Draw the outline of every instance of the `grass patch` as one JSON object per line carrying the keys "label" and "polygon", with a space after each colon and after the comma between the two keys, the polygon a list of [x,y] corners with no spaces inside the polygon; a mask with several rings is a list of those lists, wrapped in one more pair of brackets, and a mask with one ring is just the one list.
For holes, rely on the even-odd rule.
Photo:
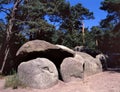
{"label": "grass patch", "polygon": [[26,86],[21,83],[18,78],[18,75],[16,73],[13,75],[7,76],[5,79],[5,87],[4,85],[5,88],[12,87],[14,89],[18,89],[16,88],[21,87],[25,88]]}
{"label": "grass patch", "polygon": [[0,74],[0,79],[3,79],[4,77],[4,76]]}

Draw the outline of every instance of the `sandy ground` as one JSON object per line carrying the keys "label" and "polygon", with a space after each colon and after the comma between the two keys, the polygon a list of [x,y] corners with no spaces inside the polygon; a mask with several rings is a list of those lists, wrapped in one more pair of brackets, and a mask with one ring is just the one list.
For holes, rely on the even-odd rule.
{"label": "sandy ground", "polygon": [[65,83],[61,81],[60,80],[58,84],[48,89],[44,89],[40,90],[41,89],[35,89],[27,87],[28,88],[22,88],[14,89],[14,90],[11,88],[6,88],[5,90],[4,85],[5,81],[4,77],[3,79],[0,79],[0,92],[120,92],[120,72],[108,71],[107,72],[103,72],[89,77],[85,79],[80,81],[81,80],[77,81],[73,81],[68,83]]}

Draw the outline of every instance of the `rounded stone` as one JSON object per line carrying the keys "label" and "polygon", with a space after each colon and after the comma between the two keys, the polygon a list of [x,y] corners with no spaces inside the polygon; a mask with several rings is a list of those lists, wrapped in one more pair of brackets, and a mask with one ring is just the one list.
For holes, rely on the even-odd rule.
{"label": "rounded stone", "polygon": [[62,63],[60,68],[63,81],[65,82],[69,82],[77,79],[82,79],[83,77],[83,67],[84,61],[80,56],[76,56],[73,58],[74,57],[65,58]]}
{"label": "rounded stone", "polygon": [[26,62],[21,63],[18,67],[18,77],[22,84],[23,84],[30,87],[43,89],[44,88],[48,88],[53,86],[57,84],[58,82],[58,72],[54,64],[49,60],[45,58],[36,58],[38,59],[34,59]]}

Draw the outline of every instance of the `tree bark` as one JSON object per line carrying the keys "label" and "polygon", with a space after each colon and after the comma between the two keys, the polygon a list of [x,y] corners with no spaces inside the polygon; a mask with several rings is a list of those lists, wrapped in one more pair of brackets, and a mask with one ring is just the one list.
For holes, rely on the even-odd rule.
{"label": "tree bark", "polygon": [[2,63],[0,71],[0,74],[2,74],[4,69],[7,62],[7,60],[10,50],[11,38],[13,34],[14,33],[12,29],[13,29],[14,22],[16,13],[16,9],[17,10],[19,5],[21,1],[22,0],[16,0],[13,7],[12,11],[10,15],[11,15],[9,20],[6,32],[6,38],[4,42],[2,47],[1,48],[2,53],[1,51],[0,53],[2,58],[0,62]]}
{"label": "tree bark", "polygon": [[82,22],[82,37],[83,45],[85,45],[85,33],[84,26],[84,22]]}

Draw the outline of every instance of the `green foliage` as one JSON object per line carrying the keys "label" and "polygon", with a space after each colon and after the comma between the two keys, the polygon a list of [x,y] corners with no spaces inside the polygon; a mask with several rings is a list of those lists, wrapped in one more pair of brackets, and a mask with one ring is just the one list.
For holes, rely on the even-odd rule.
{"label": "green foliage", "polygon": [[6,88],[10,87],[14,89],[17,89],[19,87],[27,87],[21,83],[18,78],[18,75],[16,73],[13,75],[7,76],[5,79],[5,83],[4,87]]}
{"label": "green foliage", "polygon": [[108,14],[106,18],[107,19],[102,20],[101,24],[103,28],[104,27],[109,27],[114,24],[113,28],[114,26],[115,28],[116,24],[118,24],[120,21],[120,15],[119,17],[120,10],[119,12],[120,8],[120,1],[118,0],[104,0],[101,4],[100,10],[101,9],[108,12]]}
{"label": "green foliage", "polygon": [[60,26],[60,30],[64,32],[65,33],[64,37],[65,36],[63,40],[62,44],[67,46],[71,48],[75,47],[77,45],[83,45],[82,40],[82,34],[81,29],[82,31],[81,27],[82,29],[82,21],[86,19],[93,19],[94,17],[93,18],[93,13],[88,10],[89,9],[84,8],[81,4],[78,4],[74,6],[69,6],[68,4],[68,10],[70,10],[66,13],[64,13],[63,20]]}
{"label": "green foliage", "polygon": [[66,33],[62,44],[68,47],[73,48],[78,45],[82,45],[82,38],[80,37],[82,37],[81,33],[76,30],[75,29],[73,34],[67,33]]}
{"label": "green foliage", "polygon": [[[51,22],[55,22],[59,23],[59,30],[62,31],[62,38],[64,46],[69,44],[69,42],[74,42],[74,46],[81,42],[79,42],[79,36],[80,37],[79,33],[76,32],[81,30],[81,21],[85,19],[89,19],[93,18],[93,13],[91,12],[86,8],[85,8],[80,4],[74,5],[76,6],[71,6],[69,2],[67,2],[64,0],[34,0],[32,3],[31,0],[20,0],[22,1],[20,5],[16,11],[15,19],[14,21],[14,25],[13,29],[15,33],[16,33],[18,37],[15,38],[22,37],[23,39],[27,38],[28,40],[39,39],[40,39],[55,43],[59,42],[62,43],[60,40],[61,39],[59,35],[60,31],[56,30],[54,25],[48,24],[49,23],[45,20],[45,16],[48,15]],[[1,9],[3,8],[2,4],[8,4],[13,3],[14,5],[14,0],[1,0]],[[7,19],[8,21],[10,18],[9,14],[8,14]],[[23,41],[19,43],[24,43],[24,41]],[[27,26],[27,29],[24,27]],[[58,37],[56,36],[54,35],[58,35]],[[10,13],[11,12],[6,12],[8,13]],[[69,39],[66,41],[64,40]],[[71,46],[71,45],[69,46],[70,48]],[[10,8],[9,10],[11,10]],[[65,32],[66,30],[66,34]],[[78,40],[76,40],[77,38]]]}
{"label": "green foliage", "polygon": [[85,8],[80,4],[78,4],[76,5],[71,7],[69,6],[70,7],[69,12],[69,14],[63,13],[68,16],[64,17],[63,22],[60,27],[61,29],[66,30],[67,30],[67,31],[72,33],[72,31],[76,30],[80,30],[82,25],[81,21],[82,23],[82,20],[89,19],[95,18],[93,16],[93,15],[94,14],[87,9]]}
{"label": "green foliage", "polygon": [[[24,25],[22,27],[25,25],[29,27],[27,33],[26,33],[29,40],[38,39],[45,40],[54,43],[61,44],[65,45],[69,47],[73,47],[77,45],[81,44],[81,33],[80,35],[81,27],[81,21],[85,19],[89,19],[93,18],[93,13],[91,12],[89,12],[89,10],[85,8],[80,4],[74,5],[76,6],[71,6],[69,2],[67,2],[64,0],[57,0],[49,1],[49,2],[45,0],[46,1],[39,0],[35,0],[35,2],[32,2],[28,0],[27,2],[25,1],[23,5],[21,5],[19,10],[18,13],[17,19],[22,21],[18,21],[19,26],[20,25]],[[50,23],[49,25],[45,18],[46,14],[48,16],[48,20],[53,23],[54,24],[52,26]],[[60,25],[58,30],[55,29],[56,25],[54,25],[56,23],[58,23]],[[23,32],[25,32],[24,30]],[[27,21],[24,21],[25,20]]]}
{"label": "green foliage", "polygon": [[5,32],[6,26],[3,20],[1,18],[0,23],[0,49],[1,47],[3,42],[5,38]]}
{"label": "green foliage", "polygon": [[[56,6],[57,8],[56,3],[62,2],[64,1],[59,0],[61,1],[57,0],[48,2],[49,1],[43,0],[45,1],[41,0],[36,0],[33,2],[32,2],[28,0],[29,1],[24,1],[23,3],[25,4],[23,4],[19,7],[19,11],[17,13],[17,17],[16,17],[18,21],[17,22],[18,25],[16,26],[20,26],[22,33],[26,35],[25,36],[30,40],[37,39],[45,40],[51,42],[52,42],[52,38],[55,32],[55,27],[52,25],[47,23],[47,22],[44,17],[45,15],[50,14],[56,14],[55,10],[56,11],[57,11],[56,8]],[[23,27],[27,26],[28,28],[27,30]]]}
{"label": "green foliage", "polygon": [[119,37],[120,33],[120,14],[119,16],[120,12],[120,1],[118,0],[104,0],[101,4],[100,10],[101,9],[108,12],[107,17],[103,20],[102,20],[100,24],[102,31],[103,29],[104,35],[99,38],[100,47],[102,51],[109,53],[113,52],[116,53],[120,53],[119,45],[120,45],[119,41],[120,39],[120,35]]}

